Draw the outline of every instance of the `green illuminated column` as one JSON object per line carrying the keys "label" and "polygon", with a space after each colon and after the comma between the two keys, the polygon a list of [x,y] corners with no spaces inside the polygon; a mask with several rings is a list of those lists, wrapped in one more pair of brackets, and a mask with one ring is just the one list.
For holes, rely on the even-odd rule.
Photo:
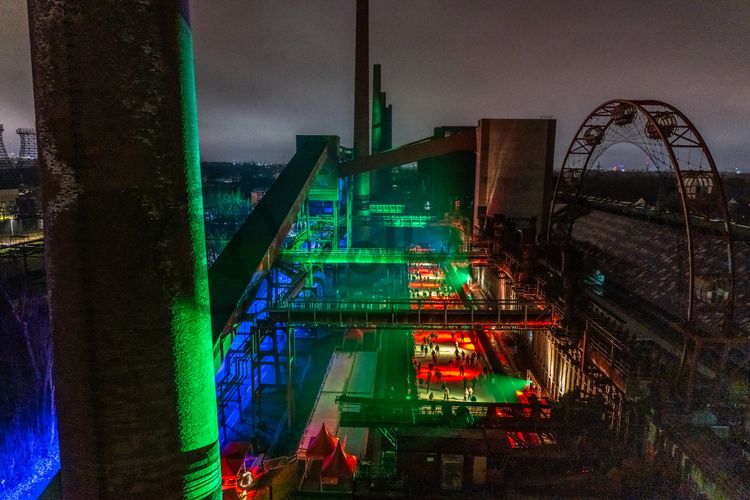
{"label": "green illuminated column", "polygon": [[354,210],[357,215],[369,215],[370,195],[370,171],[362,174],[358,174],[354,176]]}
{"label": "green illuminated column", "polygon": [[[373,67],[373,80],[371,122],[371,150],[373,154],[377,153],[383,150],[382,144],[383,136],[383,99],[386,95],[381,92],[381,65],[376,63]],[[381,187],[381,182],[380,178],[383,176],[383,172],[375,170],[371,172],[370,180],[371,186],[370,191],[378,193]]]}
{"label": "green illuminated column", "polygon": [[197,121],[191,35],[187,0],[141,0],[137,2],[68,0],[28,0],[50,307],[54,344],[55,391],[60,437],[62,490],[65,498],[221,498],[221,484],[200,177]]}
{"label": "green illuminated column", "polygon": [[339,198],[333,201],[332,207],[333,217],[333,242],[332,249],[338,249],[340,243],[339,210]]}
{"label": "green illuminated column", "polygon": [[352,229],[353,195],[353,190],[352,185],[351,178],[348,178],[346,185],[346,202],[345,206],[346,210],[346,248],[350,250],[352,243]]}
{"label": "green illuminated column", "polygon": [[373,82],[372,105],[372,128],[371,147],[373,154],[383,150],[383,123],[384,93],[381,92],[381,65],[376,63],[373,67]]}
{"label": "green illuminated column", "polygon": [[[381,143],[382,145],[382,150],[387,150],[392,148],[392,129],[393,123],[392,119],[393,113],[393,108],[391,104],[388,104],[385,108],[384,115],[382,119],[383,127]],[[385,105],[385,96],[383,99]]]}
{"label": "green illuminated column", "polygon": [[296,406],[295,401],[295,387],[294,383],[295,361],[296,352],[295,344],[294,327],[288,327],[286,334],[287,346],[286,345],[287,359],[287,426],[290,432],[292,429]]}

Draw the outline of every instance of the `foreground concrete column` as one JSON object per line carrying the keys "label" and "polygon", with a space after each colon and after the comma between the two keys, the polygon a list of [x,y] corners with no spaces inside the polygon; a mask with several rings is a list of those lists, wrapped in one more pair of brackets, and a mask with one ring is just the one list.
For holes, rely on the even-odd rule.
{"label": "foreground concrete column", "polygon": [[57,410],[60,435],[62,488],[65,498],[220,498],[220,476],[215,391],[214,386],[191,37],[187,0],[29,0],[35,97],[54,354]]}

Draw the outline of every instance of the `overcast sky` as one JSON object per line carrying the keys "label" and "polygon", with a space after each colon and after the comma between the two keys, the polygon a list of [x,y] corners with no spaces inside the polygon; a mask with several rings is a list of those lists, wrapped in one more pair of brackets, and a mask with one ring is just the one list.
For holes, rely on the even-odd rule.
{"label": "overcast sky", "polygon": [[[474,125],[479,118],[536,118],[550,115],[558,120],[556,168],[578,125],[595,106],[611,98],[656,99],[672,103],[690,117],[706,139],[720,169],[750,168],[750,0],[512,1],[508,0],[370,0],[370,62],[383,64],[383,86],[394,109],[394,145],[428,136],[436,125]],[[191,0],[202,154],[203,160],[249,160],[286,161],[294,152],[294,134],[339,134],[344,144],[351,145],[353,112],[354,34],[354,0]],[[7,149],[17,151],[16,127],[34,126],[26,0],[0,0],[0,123],[4,123]]]}

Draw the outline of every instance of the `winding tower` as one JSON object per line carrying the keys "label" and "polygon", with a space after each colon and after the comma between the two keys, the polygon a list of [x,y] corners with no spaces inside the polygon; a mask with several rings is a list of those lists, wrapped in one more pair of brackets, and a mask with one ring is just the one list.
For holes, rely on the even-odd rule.
{"label": "winding tower", "polygon": [[37,156],[37,146],[36,133],[34,129],[26,128],[19,128],[16,131],[20,138],[20,147],[17,165],[17,168],[36,168]]}
{"label": "winding tower", "polygon": [[5,146],[3,140],[2,135],[4,128],[2,124],[0,124],[0,169],[8,169],[13,167],[13,165],[8,154]]}

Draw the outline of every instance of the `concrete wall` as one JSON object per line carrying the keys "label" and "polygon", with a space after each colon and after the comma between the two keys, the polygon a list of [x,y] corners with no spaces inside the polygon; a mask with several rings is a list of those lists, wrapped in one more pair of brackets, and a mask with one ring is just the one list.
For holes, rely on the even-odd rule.
{"label": "concrete wall", "polygon": [[478,146],[476,164],[474,212],[474,220],[477,221],[477,210],[479,206],[487,206],[487,215],[502,214],[509,218],[537,217],[537,230],[544,232],[549,202],[553,188],[552,173],[556,120],[538,119],[481,119],[478,128]]}

